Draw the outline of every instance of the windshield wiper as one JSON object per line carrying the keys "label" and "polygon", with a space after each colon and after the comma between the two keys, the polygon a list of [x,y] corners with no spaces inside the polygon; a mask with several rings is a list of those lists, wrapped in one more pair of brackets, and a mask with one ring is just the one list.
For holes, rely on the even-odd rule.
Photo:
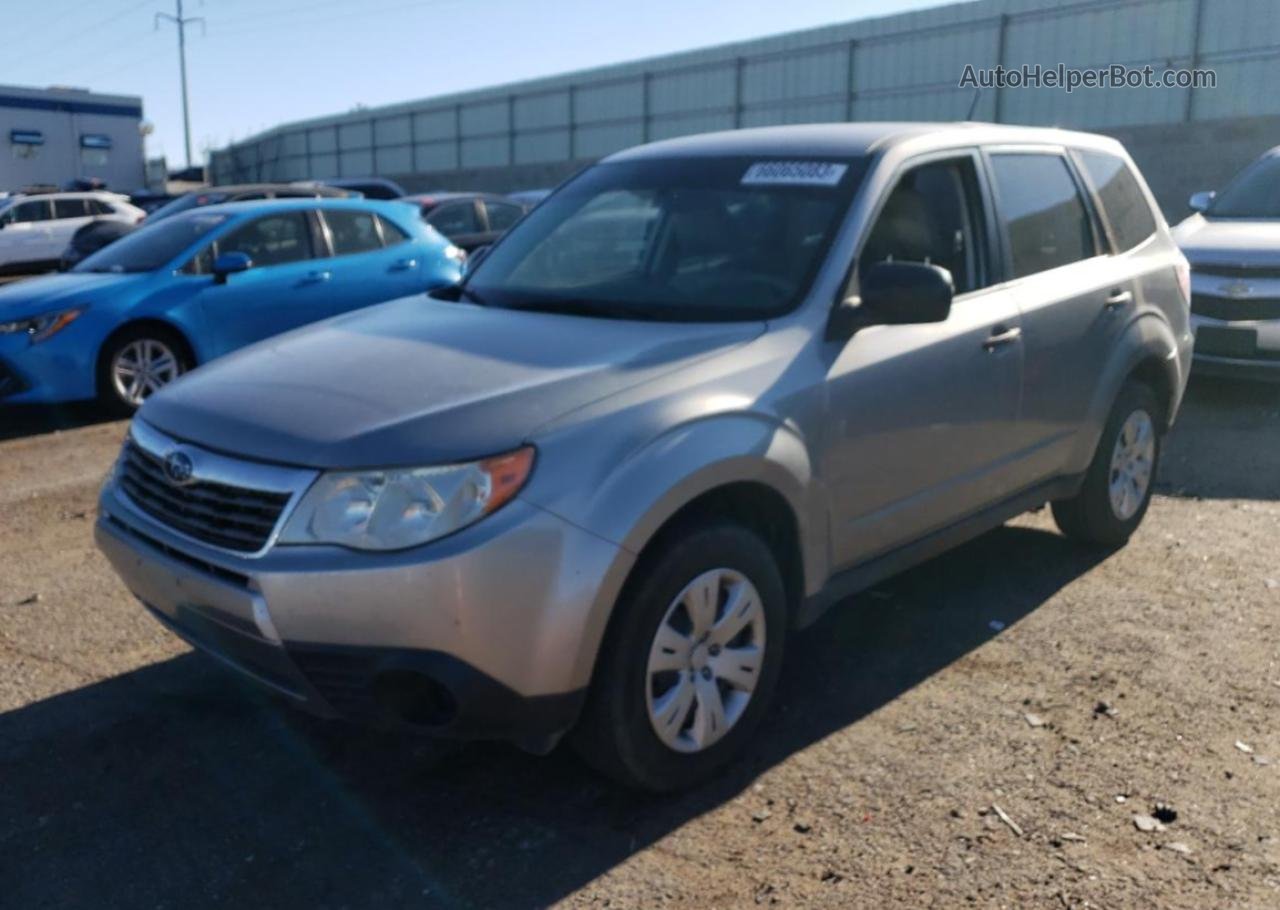
{"label": "windshield wiper", "polygon": [[515,310],[554,313],[569,315],[594,316],[608,318],[644,320],[654,320],[662,318],[659,314],[629,305],[598,300],[579,298],[528,300],[510,305],[506,308]]}

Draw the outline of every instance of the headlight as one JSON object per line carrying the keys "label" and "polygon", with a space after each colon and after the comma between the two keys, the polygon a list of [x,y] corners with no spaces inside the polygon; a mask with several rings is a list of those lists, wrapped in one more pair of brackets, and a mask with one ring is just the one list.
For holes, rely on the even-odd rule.
{"label": "headlight", "polygon": [[395,550],[420,545],[460,530],[500,508],[518,493],[530,474],[534,459],[534,448],[525,447],[510,453],[471,463],[434,467],[325,473],[308,490],[280,536],[281,544],[335,544],[363,550]]}
{"label": "headlight", "polygon": [[84,312],[85,307],[81,307],[45,314],[26,319],[0,323],[0,334],[8,334],[27,333],[33,344],[47,339],[66,327]]}
{"label": "headlight", "polygon": [[465,263],[467,256],[466,251],[455,245],[451,244],[444,249],[444,256],[448,259],[456,263],[461,264]]}

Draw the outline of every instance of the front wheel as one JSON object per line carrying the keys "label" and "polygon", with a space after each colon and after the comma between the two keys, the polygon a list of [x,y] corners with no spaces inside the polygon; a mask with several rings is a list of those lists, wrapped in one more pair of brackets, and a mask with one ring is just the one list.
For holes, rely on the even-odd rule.
{"label": "front wheel", "polygon": [[99,399],[105,408],[115,414],[126,415],[133,413],[153,394],[176,379],[191,367],[185,346],[174,334],[158,328],[141,328],[126,332],[111,340],[103,353],[98,380]]}
{"label": "front wheel", "polygon": [[787,616],[784,586],[774,555],[755,533],[733,524],[714,524],[671,537],[643,562],[639,579],[621,599],[607,635],[584,713],[574,738],[579,751],[595,767],[627,785],[656,792],[693,787],[710,777],[740,752],[753,735],[776,685],[786,636]]}
{"label": "front wheel", "polygon": [[1079,493],[1074,498],[1052,502],[1052,509],[1056,525],[1069,537],[1088,543],[1106,546],[1122,546],[1139,526],[1148,508],[1160,455],[1163,412],[1153,391],[1145,384],[1131,381],[1120,390]]}

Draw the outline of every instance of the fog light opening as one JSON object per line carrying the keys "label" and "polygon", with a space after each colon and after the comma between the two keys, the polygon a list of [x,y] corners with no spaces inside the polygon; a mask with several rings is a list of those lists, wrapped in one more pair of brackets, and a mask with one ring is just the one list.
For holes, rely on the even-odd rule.
{"label": "fog light opening", "polygon": [[380,706],[398,720],[412,725],[436,727],[443,726],[453,720],[457,713],[456,699],[446,687],[430,677],[416,672],[404,670],[391,670],[378,674],[374,683],[375,696]]}

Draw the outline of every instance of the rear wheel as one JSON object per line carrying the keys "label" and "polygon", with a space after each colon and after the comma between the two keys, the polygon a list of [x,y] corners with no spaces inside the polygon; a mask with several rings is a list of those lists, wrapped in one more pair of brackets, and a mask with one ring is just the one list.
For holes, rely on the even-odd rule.
{"label": "rear wheel", "polygon": [[574,740],[579,750],[596,768],[628,785],[655,791],[681,790],[701,783],[730,761],[750,741],[776,684],[786,636],[787,614],[782,578],[771,551],[756,535],[737,525],[715,524],[672,537],[646,558],[639,581],[623,596],[603,646],[591,692]]}
{"label": "rear wheel", "polygon": [[1080,491],[1074,498],[1053,502],[1052,509],[1056,524],[1067,536],[1084,542],[1108,546],[1123,545],[1140,524],[1149,505],[1161,447],[1162,410],[1153,391],[1146,384],[1131,382],[1123,387],[1112,409]]}
{"label": "rear wheel", "polygon": [[157,327],[144,326],[124,332],[109,341],[101,359],[98,380],[98,395],[103,406],[113,413],[127,415],[136,410],[154,393],[176,379],[192,367],[185,343],[174,333]]}

